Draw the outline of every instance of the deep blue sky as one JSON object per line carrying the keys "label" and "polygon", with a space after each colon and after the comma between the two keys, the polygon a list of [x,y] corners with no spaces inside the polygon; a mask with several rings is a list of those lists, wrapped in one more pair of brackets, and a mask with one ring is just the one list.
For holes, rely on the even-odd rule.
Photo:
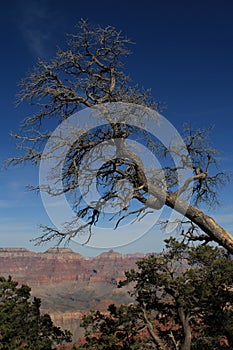
{"label": "deep blue sky", "polygon": [[[132,47],[132,54],[128,60],[127,69],[135,83],[151,89],[154,97],[158,100],[166,103],[167,107],[163,114],[179,131],[185,122],[190,122],[196,127],[208,127],[214,124],[213,137],[213,145],[221,150],[222,169],[232,172],[233,168],[233,38],[233,4],[231,0],[180,1],[168,0],[121,1],[113,2],[100,0],[96,1],[90,0],[85,2],[77,0],[56,1],[52,0],[42,1],[29,0],[13,1],[1,1],[0,19],[1,51],[1,92],[0,105],[2,126],[0,142],[1,146],[1,161],[15,153],[14,141],[9,136],[9,130],[17,130],[19,123],[31,110],[25,106],[15,108],[15,97],[20,79],[29,71],[36,62],[38,56],[47,59],[53,55],[57,46],[64,46],[65,34],[74,32],[74,27],[80,18],[87,18],[95,24],[112,25],[121,30],[136,43]],[[34,250],[33,244],[28,241],[39,233],[37,224],[49,222],[38,195],[24,191],[26,185],[37,183],[37,170],[29,167],[22,167],[0,172],[1,189],[0,206],[0,247],[17,247],[24,246]],[[233,232],[233,187],[232,182],[220,193],[221,208],[209,211],[223,226]],[[151,232],[136,242],[121,249],[120,252],[151,251],[161,248],[161,233]],[[84,254],[97,254],[101,251],[75,245],[75,249]]]}

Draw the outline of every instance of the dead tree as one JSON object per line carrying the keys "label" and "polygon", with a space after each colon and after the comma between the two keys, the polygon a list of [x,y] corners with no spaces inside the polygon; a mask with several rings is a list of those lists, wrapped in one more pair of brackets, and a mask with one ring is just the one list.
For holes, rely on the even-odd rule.
{"label": "dead tree", "polygon": [[[217,224],[214,219],[203,212],[200,208],[202,201],[210,205],[217,202],[217,187],[227,181],[227,176],[222,172],[218,172],[216,166],[216,151],[209,146],[205,130],[192,131],[191,128],[185,128],[183,136],[187,152],[187,157],[181,150],[167,147],[161,144],[148,133],[143,131],[138,120],[139,130],[126,121],[118,123],[109,120],[102,129],[97,128],[85,133],[69,146],[69,150],[63,167],[61,192],[45,185],[43,189],[55,197],[62,193],[71,194],[73,208],[76,214],[75,221],[84,219],[86,223],[74,228],[74,222],[68,223],[63,232],[50,227],[45,227],[39,242],[45,242],[55,238],[61,241],[72,238],[84,229],[88,229],[91,236],[91,228],[97,224],[104,206],[109,203],[114,206],[115,200],[120,199],[124,204],[118,212],[118,218],[115,222],[116,227],[127,217],[131,215],[139,218],[152,209],[157,210],[164,206],[174,209],[186,217],[184,235],[188,239],[206,242],[214,241],[233,253],[233,239],[231,234]],[[104,109],[110,103],[120,102],[143,107],[158,111],[160,106],[151,96],[150,92],[133,85],[124,70],[125,57],[130,53],[128,47],[132,42],[111,26],[104,28],[90,26],[87,21],[81,21],[77,34],[68,36],[68,48],[64,50],[59,49],[54,59],[47,63],[40,59],[36,67],[21,83],[21,88],[18,98],[18,103],[29,102],[35,109],[35,113],[24,121],[20,132],[12,134],[18,141],[23,155],[10,159],[13,164],[29,161],[36,165],[40,164],[44,146],[51,136],[51,132],[47,130],[48,120],[57,125],[85,107]],[[99,145],[99,156],[104,154],[104,142],[111,142],[115,148],[115,156],[98,169],[96,179],[101,195],[97,202],[83,207],[82,195],[78,191],[80,166],[85,156],[92,162],[91,151]],[[143,139],[143,144],[160,159],[165,161],[161,170],[151,169],[149,178],[145,176],[145,170],[135,152],[127,146],[127,140],[136,135]],[[170,160],[175,153],[179,160],[179,167],[188,168],[191,172],[191,176],[178,186],[178,167]],[[192,187],[192,198],[191,203],[184,201],[183,193]],[[86,174],[84,187],[88,191],[92,179]],[[122,185],[126,180],[132,189],[129,191]],[[61,148],[69,140],[60,140]],[[129,204],[137,201],[137,209]]]}

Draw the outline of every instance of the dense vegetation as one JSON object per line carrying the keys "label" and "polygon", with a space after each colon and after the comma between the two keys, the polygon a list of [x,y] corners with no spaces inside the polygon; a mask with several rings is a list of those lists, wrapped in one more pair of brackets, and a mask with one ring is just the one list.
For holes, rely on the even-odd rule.
{"label": "dense vegetation", "polygon": [[18,283],[10,277],[7,279],[3,277],[0,277],[0,349],[9,350],[21,349],[46,350],[51,350],[56,345],[71,341],[71,333],[68,331],[64,331],[54,325],[49,315],[47,314],[41,314],[40,309],[41,301],[37,298],[31,300],[30,291],[30,287],[26,285],[18,286]]}
{"label": "dense vegetation", "polygon": [[137,269],[126,272],[126,280],[121,283],[133,286],[131,293],[136,301],[128,306],[120,306],[110,305],[107,314],[97,311],[93,311],[84,318],[83,325],[86,331],[86,343],[80,348],[93,350],[97,349],[162,349],[187,350],[194,349],[199,350],[214,349],[219,342],[220,337],[226,337],[233,345],[233,261],[225,251],[218,248],[202,245],[191,247],[174,239],[167,240],[166,251],[158,255],[153,254],[137,262]]}

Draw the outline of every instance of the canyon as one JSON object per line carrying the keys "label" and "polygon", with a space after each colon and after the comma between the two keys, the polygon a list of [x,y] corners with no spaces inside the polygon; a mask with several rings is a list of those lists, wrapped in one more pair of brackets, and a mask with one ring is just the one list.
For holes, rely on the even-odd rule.
{"label": "canyon", "polygon": [[124,279],[124,272],[136,266],[136,262],[145,256],[139,253],[133,254],[121,254],[111,250],[103,253],[95,257],[85,257],[73,251],[69,248],[51,248],[44,252],[33,252],[23,248],[0,248],[0,275],[7,277],[10,275],[20,284],[28,284],[31,288],[31,294],[41,299],[42,302],[41,307],[42,312],[50,314],[55,324],[64,329],[69,329],[73,334],[75,341],[83,333],[80,324],[83,315],[91,309],[98,309],[102,311],[106,310],[109,304],[114,303],[117,305],[123,303],[129,303],[132,301],[127,287],[122,288],[118,288],[119,281]]}

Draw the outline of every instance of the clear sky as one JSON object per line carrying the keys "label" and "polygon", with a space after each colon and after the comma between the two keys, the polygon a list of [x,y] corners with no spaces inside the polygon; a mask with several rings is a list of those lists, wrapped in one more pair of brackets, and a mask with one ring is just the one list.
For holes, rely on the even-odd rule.
{"label": "clear sky", "polygon": [[[16,131],[21,120],[30,113],[30,108],[23,106],[15,108],[15,97],[20,79],[29,71],[36,62],[38,56],[47,59],[53,56],[57,46],[64,47],[65,33],[74,33],[74,25],[82,18],[88,18],[93,24],[112,25],[121,30],[136,43],[132,48],[132,54],[129,58],[127,68],[135,83],[151,89],[154,97],[168,106],[163,114],[179,131],[185,122],[191,122],[194,127],[205,127],[214,126],[212,137],[214,146],[222,151],[220,159],[222,169],[232,173],[233,167],[233,5],[231,0],[202,0],[191,1],[179,0],[109,1],[49,0],[45,1],[33,0],[5,0],[0,2],[1,82],[0,108],[2,125],[0,136],[0,161],[15,154],[15,144],[9,135],[10,130]],[[25,247],[30,249],[45,250],[50,246],[35,248],[30,240],[39,234],[38,224],[48,224],[49,220],[41,202],[40,195],[26,191],[26,185],[38,183],[38,171],[28,166],[0,171],[0,247]],[[221,224],[233,234],[233,181],[220,192],[220,207],[209,212]],[[137,241],[118,250],[121,252],[149,252],[161,249],[162,233],[155,229]],[[74,244],[71,248],[85,255],[100,254],[100,250],[84,247]]]}

